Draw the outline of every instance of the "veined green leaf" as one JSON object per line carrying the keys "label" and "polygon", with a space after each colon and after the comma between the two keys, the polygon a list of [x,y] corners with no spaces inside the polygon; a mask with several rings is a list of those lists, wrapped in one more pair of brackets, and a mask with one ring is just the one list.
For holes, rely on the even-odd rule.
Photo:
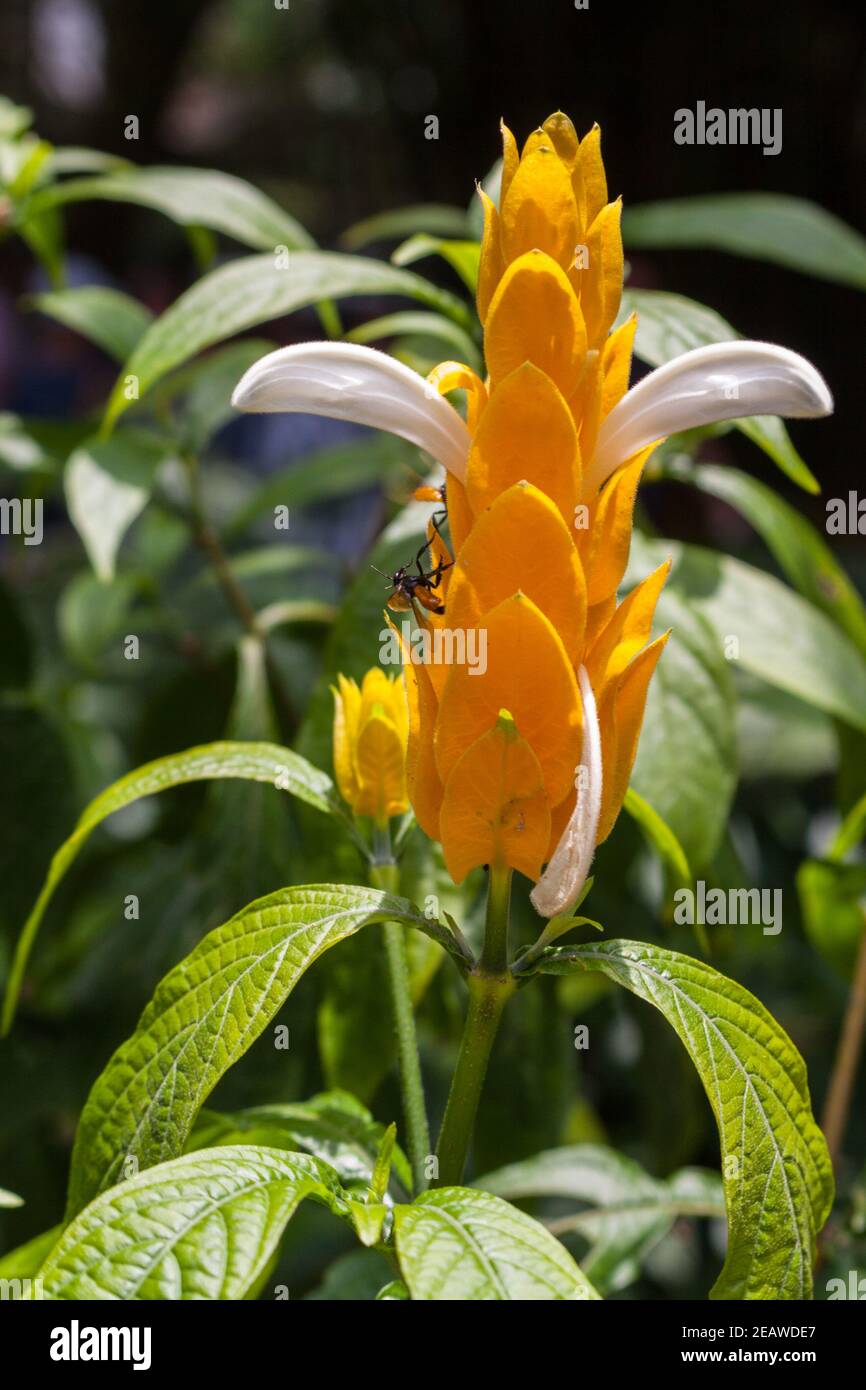
{"label": "veined green leaf", "polygon": [[809,200],[781,194],[752,192],[719,194],[660,201],[628,208],[623,215],[623,233],[627,246],[642,248],[699,247],[719,250],[780,264],[818,278],[866,289],[866,239],[834,215]]}
{"label": "veined green leaf", "polygon": [[467,214],[461,207],[442,204],[410,205],[371,216],[351,226],[341,236],[340,241],[348,251],[356,251],[374,242],[395,239],[401,239],[416,233],[425,233],[446,237],[464,237],[467,230]]}
{"label": "veined green leaf", "polygon": [[727,1260],[710,1296],[733,1299],[803,1299],[811,1296],[817,1234],[829,1213],[835,1188],[825,1141],[812,1115],[805,1064],[784,1030],[753,995],[703,962],[641,942],[613,941],[551,951],[538,967],[544,972],[565,973],[580,969],[597,969],[661,1011],[675,1029],[697,1068],[719,1128],[729,1232]]}
{"label": "veined green leaf", "polygon": [[309,1197],[340,1213],[344,1205],[337,1176],[330,1167],[310,1156],[254,1146],[206,1150],[169,1161],[125,1181],[121,1186],[97,1198],[68,1225],[39,1272],[44,1300],[242,1300],[266,1273],[286,1224],[302,1200]]}
{"label": "veined green leaf", "polygon": [[[639,316],[635,347],[636,355],[655,368],[694,348],[711,343],[734,340],[742,336],[715,311],[686,297],[661,291],[625,289],[618,323],[634,311]],[[755,443],[799,486],[812,494],[821,491],[818,482],[795,448],[781,419],[773,416],[754,416],[733,422],[735,426]]]}
{"label": "veined green leaf", "polygon": [[100,1191],[119,1180],[128,1162],[144,1169],[182,1152],[199,1110],[217,1082],[264,1030],[306,970],[327,950],[371,922],[394,920],[428,931],[430,925],[408,902],[370,888],[326,884],[287,888],[252,903],[219,928],[209,933],[189,956],[163,978],[132,1036],[118,1049],[94,1085],[81,1116],[73,1152],[68,1207],[70,1215],[78,1211]]}
{"label": "veined green leaf", "polygon": [[135,378],[138,396],[143,397],[161,377],[203,349],[237,333],[321,301],[359,295],[391,295],[415,299],[469,327],[472,321],[468,309],[459,299],[412,272],[382,264],[371,259],[324,252],[303,250],[290,253],[285,267],[272,254],[240,258],[216,269],[195,283],[152,325],[128,360],[106,408],[105,429],[110,429],[131,402],[126,392],[128,378]]}
{"label": "veined green leaf", "polygon": [[546,1151],[480,1178],[474,1185],[508,1200],[551,1197],[572,1199],[583,1204],[579,1211],[546,1223],[554,1233],[576,1232],[591,1244],[581,1266],[601,1291],[610,1292],[624,1288],[637,1277],[642,1260],[670,1230],[675,1220],[685,1216],[724,1217],[724,1194],[719,1176],[706,1170],[683,1169],[666,1179],[655,1179],[631,1159],[606,1146],[586,1143]]}
{"label": "veined green leaf", "polygon": [[96,200],[130,203],[162,212],[180,225],[203,227],[222,233],[253,249],[273,251],[277,246],[286,246],[289,250],[313,247],[314,241],[297,221],[252,185],[234,175],[196,168],[151,166],[120,169],[99,176],[63,181],[39,191],[29,200],[25,210],[26,217],[69,203]]}
{"label": "veined green leaf", "polygon": [[85,808],[72,834],[54,854],[42,889],[18,940],[3,1004],[2,1033],[7,1033],[13,1022],[17,1000],[30,952],[44,914],[57,888],[93,830],[108,816],[137,800],[186,783],[223,778],[239,778],[270,783],[326,813],[334,812],[331,779],[293,751],[274,744],[217,742],[158,759],[135,770],[111,785]]}
{"label": "veined green leaf", "polygon": [[446,1187],[420,1194],[411,1205],[398,1205],[394,1211],[396,1246],[401,1272],[413,1300],[444,1301],[482,1301],[597,1300],[599,1295],[565,1248],[539,1223],[493,1194],[460,1187]]}
{"label": "veined green leaf", "polygon": [[[385,1129],[356,1097],[345,1092],[333,1090],[314,1096],[307,1102],[264,1105],[225,1115],[202,1112],[192,1134],[187,1150],[226,1144],[257,1143],[272,1147],[304,1150],[331,1166],[344,1184],[371,1185],[378,1155]],[[403,1192],[394,1192],[394,1196],[412,1192],[411,1170],[403,1151],[395,1145],[390,1160]]]}
{"label": "veined green leaf", "polygon": [[480,245],[477,241],[451,240],[419,233],[412,236],[395,249],[390,259],[392,264],[404,267],[426,257],[438,256],[445,260],[460,277],[473,296],[477,288],[480,260]]}
{"label": "veined green leaf", "polygon": [[140,338],[153,320],[153,315],[145,306],[130,296],[109,287],[95,285],[61,289],[37,294],[29,297],[28,304],[87,338],[121,363],[131,354]]}
{"label": "veined green leaf", "polygon": [[125,533],[147,504],[159,466],[171,455],[171,446],[156,436],[142,430],[128,429],[116,432],[110,439],[92,438],[75,449],[68,459],[64,472],[64,486],[70,517],[82,540],[95,573],[100,580],[109,581],[114,577],[116,556]]}
{"label": "veined green leaf", "polygon": [[673,568],[664,594],[677,593],[712,624],[720,645],[727,645],[745,669],[861,731],[866,730],[866,662],[843,631],[824,614],[772,576],[733,557],[696,546],[668,541],[654,541],[635,533],[626,587],[630,587],[668,556],[673,556]]}
{"label": "veined green leaf", "polygon": [[697,465],[681,456],[664,464],[661,476],[691,485],[726,502],[742,514],[763,539],[792,586],[817,607],[833,618],[866,657],[866,608],[861,597],[825,541],[805,517],[765,484],[735,468],[711,464]]}

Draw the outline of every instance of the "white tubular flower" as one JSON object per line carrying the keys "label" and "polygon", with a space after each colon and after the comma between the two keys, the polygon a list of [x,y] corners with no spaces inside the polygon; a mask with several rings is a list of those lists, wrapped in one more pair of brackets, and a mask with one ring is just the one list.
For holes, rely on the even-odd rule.
{"label": "white tubular flower", "polygon": [[726,420],[758,415],[773,415],[795,418],[816,418],[832,413],[834,400],[822,376],[805,358],[790,350],[767,343],[739,340],[708,345],[685,353],[647,375],[612,409],[602,425],[586,484],[590,494],[598,489],[618,466],[654,441],[685,430]]}
{"label": "white tubular flower", "polygon": [[[583,730],[581,764],[583,774],[574,810],[547,867],[530,895],[532,904],[540,915],[549,918],[565,913],[574,906],[587,879],[594,853],[601,809],[603,772],[602,765],[601,738],[595,699],[586,668],[581,665],[578,674],[583,713]],[[535,951],[548,942],[544,933],[536,944]]]}
{"label": "white tubular flower", "polygon": [[361,345],[333,342],[311,342],[276,350],[259,359],[243,376],[231,397],[234,408],[245,411],[308,413],[346,420],[391,432],[423,449],[458,479],[464,482],[470,441],[469,431],[461,417],[439,392],[411,369],[383,353]]}

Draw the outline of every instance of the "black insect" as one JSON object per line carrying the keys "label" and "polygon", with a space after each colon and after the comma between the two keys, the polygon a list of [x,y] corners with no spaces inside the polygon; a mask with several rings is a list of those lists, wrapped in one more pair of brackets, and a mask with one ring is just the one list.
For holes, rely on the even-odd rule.
{"label": "black insect", "polygon": [[451,564],[440,560],[432,570],[425,571],[420,561],[433,543],[429,541],[419,549],[414,561],[418,573],[413,573],[410,565],[398,568],[394,573],[389,575],[373,566],[377,573],[382,574],[393,589],[386,606],[393,611],[407,611],[417,602],[428,611],[438,614],[444,613],[445,609],[435,591],[439,588],[444,573],[451,568]]}

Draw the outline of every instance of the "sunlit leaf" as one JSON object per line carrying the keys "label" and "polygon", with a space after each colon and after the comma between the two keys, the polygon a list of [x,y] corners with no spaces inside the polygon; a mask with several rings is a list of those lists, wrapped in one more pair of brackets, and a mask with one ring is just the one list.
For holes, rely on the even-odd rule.
{"label": "sunlit leaf", "polygon": [[539,968],[559,974],[582,969],[598,970],[660,1010],[678,1034],[699,1073],[719,1129],[729,1233],[727,1260],[710,1296],[723,1299],[803,1299],[811,1296],[817,1236],[832,1205],[834,1183],[824,1137],[813,1119],[805,1065],[786,1032],[751,993],[703,962],[644,943],[614,940],[552,951]]}

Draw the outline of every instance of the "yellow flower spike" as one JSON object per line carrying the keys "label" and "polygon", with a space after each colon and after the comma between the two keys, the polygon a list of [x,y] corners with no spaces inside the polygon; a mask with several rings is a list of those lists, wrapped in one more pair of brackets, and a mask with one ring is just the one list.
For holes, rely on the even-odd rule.
{"label": "yellow flower spike", "polygon": [[484,210],[484,227],[482,239],[476,300],[478,315],[482,325],[486,319],[490,302],[504,270],[504,262],[501,249],[501,234],[499,213],[495,205],[483,189],[479,186],[477,191]]}
{"label": "yellow flower spike", "polygon": [[501,208],[501,249],[504,262],[508,264],[527,251],[538,250],[547,254],[566,271],[573,265],[579,234],[578,214],[568,170],[557,155],[548,136],[542,130],[536,147],[529,153],[524,153]]}
{"label": "yellow flower spike", "polygon": [[622,806],[636,754],[649,683],[670,634],[665,633],[637,655],[616,683],[609,688],[604,709],[599,711],[602,745],[602,760],[605,771],[597,843],[602,843],[611,832]]}
{"label": "yellow flower spike", "polygon": [[589,504],[589,526],[578,532],[578,548],[587,578],[588,603],[593,606],[615,593],[625,572],[631,540],[635,497],[642,472],[655,445],[650,445],[615,472],[596,500]]}
{"label": "yellow flower spike", "polygon": [[602,389],[601,414],[603,419],[625,394],[628,388],[634,342],[637,326],[637,316],[633,313],[623,324],[609,335],[604,344],[601,358],[603,383]]}
{"label": "yellow flower spike", "polygon": [[579,291],[581,308],[586,328],[587,342],[592,346],[602,346],[619,310],[622,291],[624,263],[621,230],[621,198],[603,208],[593,221],[586,234],[587,264],[585,269],[575,269],[572,273],[572,282]]}
{"label": "yellow flower spike", "polygon": [[580,142],[573,124],[568,116],[558,110],[547,118],[542,127],[551,140],[556,151],[569,173],[575,205],[577,210],[579,227],[581,231],[587,226],[586,211],[586,200],[580,158]]}
{"label": "yellow flower spike", "polygon": [[406,783],[406,741],[400,735],[395,724],[381,705],[376,705],[360,729],[355,758],[359,781],[359,792],[353,809],[360,815],[368,816],[380,822],[405,812],[409,805]]}
{"label": "yellow flower spike", "polygon": [[358,781],[354,764],[354,750],[357,740],[358,718],[360,712],[361,694],[356,682],[338,674],[338,688],[331,687],[335,705],[335,712],[333,732],[333,764],[340,794],[349,805],[353,804],[358,792]]}
{"label": "yellow flower spike", "polygon": [[455,883],[460,884],[470,870],[483,864],[503,864],[535,879],[540,873],[550,837],[550,811],[541,767],[529,743],[522,738],[509,712],[502,710],[495,726],[477,739],[460,757],[448,779],[439,823],[446,865]]}
{"label": "yellow flower spike", "polygon": [[601,129],[596,123],[580,143],[579,160],[582,182],[585,193],[585,204],[584,225],[589,227],[608,201],[607,181],[601,154]]}
{"label": "yellow flower spike", "polygon": [[559,509],[567,525],[573,525],[577,497],[575,481],[579,474],[579,456],[576,429],[566,402],[551,378],[530,363],[524,363],[503,380],[491,399],[471,445],[467,470],[466,495],[477,517],[501,492],[523,480],[530,482],[547,494]]}
{"label": "yellow flower spike", "polygon": [[438,701],[426,665],[412,663],[410,649],[392,620],[388,617],[388,623],[400,643],[402,654],[409,730],[407,752],[407,791],[418,823],[424,832],[436,842],[440,839],[439,821],[443,789],[436,766],[434,752],[434,735],[438,706]]}
{"label": "yellow flower spike", "polygon": [[441,395],[446,395],[452,391],[461,390],[466,391],[467,405],[467,424],[471,434],[477,429],[482,413],[487,403],[488,395],[485,384],[469,366],[463,363],[454,361],[447,361],[437,365],[428,375],[427,382]]}
{"label": "yellow flower spike", "polygon": [[546,494],[523,480],[504,491],[480,516],[463,547],[453,573],[446,618],[456,630],[480,626],[485,613],[520,589],[545,614],[561,637],[570,659],[576,663],[583,646],[586,611],[586,585],[572,537],[558,509]]}
{"label": "yellow flower spike", "polygon": [[617,607],[617,597],[615,592],[599,602],[588,607],[587,611],[584,641],[584,647],[586,651],[591,651],[593,646],[603,629],[607,627]]}
{"label": "yellow flower spike", "polygon": [[409,729],[409,719],[403,682],[398,678],[390,679],[377,667],[367,672],[359,689],[356,682],[339,674],[337,687],[332,689],[335,701],[335,714],[333,730],[333,762],[340,793],[356,814],[382,820],[405,812],[409,805],[406,778],[406,752]]}
{"label": "yellow flower spike", "polygon": [[486,324],[485,351],[492,384],[494,389],[516,368],[529,361],[552,379],[566,398],[570,398],[577,386],[583,370],[586,347],[586,331],[578,300],[564,271],[551,257],[540,251],[531,251],[521,256],[506,269],[491,302]]}
{"label": "yellow flower spike", "polygon": [[467,666],[451,667],[439,707],[435,738],[436,762],[440,776],[445,784],[461,753],[495,724],[501,709],[508,709],[542,767],[550,805],[555,806],[568,793],[579,757],[581,741],[581,707],[574,670],[557,631],[532,601],[522,594],[513,595],[484,616],[481,624],[487,635],[487,666],[483,674],[473,675]]}
{"label": "yellow flower spike", "polygon": [[454,555],[459,554],[474,522],[474,514],[464,486],[457,479],[449,478],[447,485],[447,499],[449,528]]}
{"label": "yellow flower spike", "polygon": [[500,126],[503,147],[502,164],[502,173],[500,191],[500,207],[506,199],[510,185],[518,166],[520,157],[515,137],[505,123],[501,119]]}
{"label": "yellow flower spike", "polygon": [[594,643],[585,664],[597,701],[601,703],[611,682],[617,680],[648,640],[658,598],[672,566],[669,558],[634,588],[619,606]]}

